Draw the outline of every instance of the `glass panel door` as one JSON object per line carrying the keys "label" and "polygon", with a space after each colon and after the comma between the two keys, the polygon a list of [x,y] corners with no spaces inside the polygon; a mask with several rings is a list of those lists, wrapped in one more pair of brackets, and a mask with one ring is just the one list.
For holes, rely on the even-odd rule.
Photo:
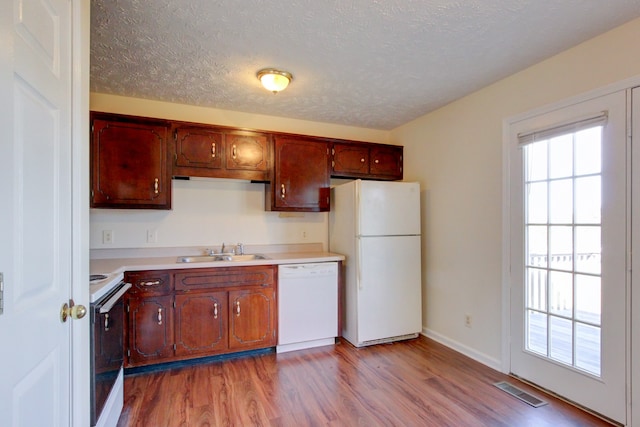
{"label": "glass panel door", "polygon": [[602,124],[534,142],[523,147],[525,170],[525,212],[526,344],[526,350],[599,377],[601,369],[601,297],[601,243],[601,158]]}
{"label": "glass panel door", "polygon": [[629,279],[626,266],[628,229],[627,202],[629,198],[626,149],[626,93],[618,92],[509,124],[509,224],[510,336],[509,359],[511,373],[560,395],[618,422],[626,423],[626,365],[627,361],[626,296]]}

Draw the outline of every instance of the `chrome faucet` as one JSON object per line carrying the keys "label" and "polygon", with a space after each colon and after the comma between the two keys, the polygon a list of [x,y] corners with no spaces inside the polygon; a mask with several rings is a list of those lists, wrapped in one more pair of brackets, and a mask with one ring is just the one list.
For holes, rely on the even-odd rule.
{"label": "chrome faucet", "polygon": [[244,247],[243,243],[237,243],[236,248],[236,254],[239,255],[243,255],[244,253]]}
{"label": "chrome faucet", "polygon": [[223,242],[220,250],[220,254],[221,254],[225,253],[225,243]]}

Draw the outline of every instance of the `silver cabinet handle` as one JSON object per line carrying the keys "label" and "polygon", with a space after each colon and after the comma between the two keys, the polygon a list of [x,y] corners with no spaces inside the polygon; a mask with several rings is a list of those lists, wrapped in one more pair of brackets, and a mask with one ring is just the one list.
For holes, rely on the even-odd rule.
{"label": "silver cabinet handle", "polygon": [[158,194],[159,190],[159,179],[157,178],[155,178],[154,183],[154,193],[157,194]]}
{"label": "silver cabinet handle", "polygon": [[376,159],[373,161],[377,164],[380,162],[378,161],[380,160]]}
{"label": "silver cabinet handle", "polygon": [[216,146],[215,142],[213,142],[211,148],[211,157],[214,158],[215,158],[216,154]]}
{"label": "silver cabinet handle", "polygon": [[105,314],[104,327],[104,331],[109,331],[109,314],[107,313]]}
{"label": "silver cabinet handle", "polygon": [[240,308],[240,302],[238,301],[235,302],[236,306],[236,316],[239,316],[241,311]]}
{"label": "silver cabinet handle", "polygon": [[162,325],[162,308],[158,308],[158,316],[157,314],[158,325]]}
{"label": "silver cabinet handle", "polygon": [[217,319],[218,317],[218,304],[216,303],[214,303],[214,319]]}
{"label": "silver cabinet handle", "polygon": [[235,143],[232,147],[232,158],[236,160],[237,150]]}
{"label": "silver cabinet handle", "polygon": [[284,184],[281,184],[281,198],[284,199],[285,199],[286,195],[286,191],[285,186]]}
{"label": "silver cabinet handle", "polygon": [[155,286],[160,284],[160,280],[154,280],[156,281],[140,282],[139,284],[140,286],[144,286],[146,287],[151,286]]}
{"label": "silver cabinet handle", "polygon": [[365,161],[365,159],[363,158],[361,158],[361,163],[364,163]]}

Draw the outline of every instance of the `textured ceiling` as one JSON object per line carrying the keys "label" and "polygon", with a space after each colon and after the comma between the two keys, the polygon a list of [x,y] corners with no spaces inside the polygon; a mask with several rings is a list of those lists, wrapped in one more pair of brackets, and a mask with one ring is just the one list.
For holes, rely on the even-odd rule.
{"label": "textured ceiling", "polygon": [[[640,0],[290,0],[91,0],[91,91],[238,111],[379,129],[392,129],[478,89],[639,16]],[[295,79],[286,91],[273,95],[260,86],[255,73],[264,67],[276,67],[292,72]]]}

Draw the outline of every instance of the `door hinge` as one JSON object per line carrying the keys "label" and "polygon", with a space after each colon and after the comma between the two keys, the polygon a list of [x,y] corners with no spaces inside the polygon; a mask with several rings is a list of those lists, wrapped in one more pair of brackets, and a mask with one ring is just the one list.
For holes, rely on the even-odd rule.
{"label": "door hinge", "polygon": [[131,350],[127,349],[127,357],[130,357],[130,351]]}
{"label": "door hinge", "polygon": [[175,344],[173,344],[173,349],[174,351],[177,350],[177,345]]}
{"label": "door hinge", "polygon": [[128,303],[126,306],[126,310],[128,314],[130,312],[130,308]]}
{"label": "door hinge", "polygon": [[3,273],[0,273],[0,315],[4,314],[3,313],[4,305],[4,286]]}

